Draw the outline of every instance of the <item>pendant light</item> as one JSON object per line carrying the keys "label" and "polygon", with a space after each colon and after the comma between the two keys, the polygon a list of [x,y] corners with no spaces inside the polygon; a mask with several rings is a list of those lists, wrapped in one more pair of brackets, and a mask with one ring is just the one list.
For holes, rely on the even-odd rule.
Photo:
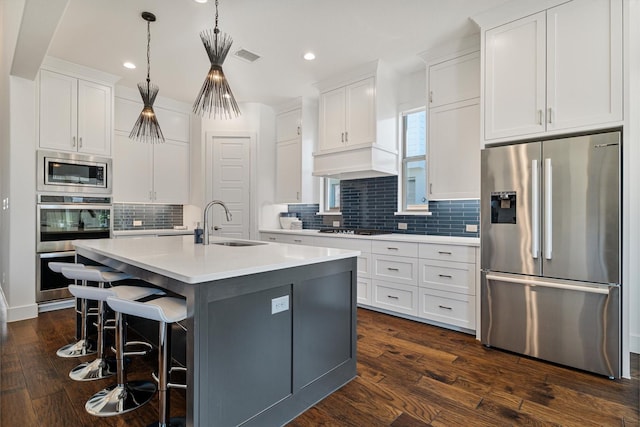
{"label": "pendant light", "polygon": [[159,90],[158,86],[150,83],[150,23],[155,22],[156,18],[154,14],[149,12],[142,12],[141,16],[147,23],[147,75],[146,82],[142,82],[137,85],[143,101],[144,106],[128,138],[146,142],[154,143],[161,142],[166,142],[161,130],[155,113],[153,109],[153,105]]}
{"label": "pendant light", "polygon": [[200,37],[203,43],[211,64],[211,66],[196,100],[193,107],[193,112],[203,117],[207,112],[209,117],[230,118],[236,117],[241,113],[222,69],[222,65],[232,45],[232,38],[226,34],[220,34],[218,27],[218,0],[215,3],[216,12],[215,17],[215,28],[212,30],[205,30],[200,33]]}

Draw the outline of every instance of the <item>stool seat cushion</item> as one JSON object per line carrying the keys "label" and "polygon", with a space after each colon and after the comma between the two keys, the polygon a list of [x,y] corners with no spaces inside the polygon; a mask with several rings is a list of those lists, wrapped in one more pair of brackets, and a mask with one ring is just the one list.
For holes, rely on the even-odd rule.
{"label": "stool seat cushion", "polygon": [[78,298],[101,301],[105,301],[110,297],[118,297],[133,300],[144,298],[153,295],[163,295],[164,291],[156,288],[139,286],[132,286],[124,285],[107,288],[102,288],[91,286],[68,285],[68,288],[71,294]]}
{"label": "stool seat cushion", "polygon": [[100,271],[115,271],[111,268],[106,266],[98,265],[86,265],[79,263],[57,262],[49,262],[48,266],[52,271],[57,273],[61,273],[62,268],[87,269],[92,269]]}
{"label": "stool seat cushion", "polygon": [[119,312],[161,322],[172,323],[184,320],[187,316],[187,311],[186,300],[173,297],[163,297],[144,302],[130,300],[117,297],[108,297],[107,302],[112,309]]}
{"label": "stool seat cushion", "polygon": [[65,277],[69,279],[82,280],[111,283],[117,281],[127,279],[133,277],[128,274],[112,270],[110,271],[102,271],[99,269],[83,268],[62,267],[61,272]]}

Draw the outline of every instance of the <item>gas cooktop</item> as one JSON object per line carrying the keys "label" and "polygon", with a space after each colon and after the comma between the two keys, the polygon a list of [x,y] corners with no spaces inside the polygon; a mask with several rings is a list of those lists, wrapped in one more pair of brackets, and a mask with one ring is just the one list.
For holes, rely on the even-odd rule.
{"label": "gas cooktop", "polygon": [[369,229],[352,228],[340,227],[335,227],[331,228],[324,228],[319,230],[320,233],[334,233],[338,234],[361,235],[369,235],[390,234],[391,232],[383,230]]}

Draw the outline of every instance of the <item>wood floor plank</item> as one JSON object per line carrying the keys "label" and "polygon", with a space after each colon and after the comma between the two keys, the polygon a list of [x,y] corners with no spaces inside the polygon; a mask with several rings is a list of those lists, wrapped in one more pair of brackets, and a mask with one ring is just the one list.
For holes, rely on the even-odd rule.
{"label": "wood floor plank", "polygon": [[[483,346],[472,336],[368,310],[358,310],[358,377],[289,423],[289,427],[391,426],[395,427],[456,426],[588,426],[592,425],[638,427],[640,356],[632,357],[632,379],[614,380]],[[115,381],[115,378],[92,382],[73,382],[67,372],[82,360],[91,360],[94,356],[77,359],[62,359],[55,356],[56,349],[74,339],[73,309],[39,314],[39,318],[8,324],[2,341],[0,408],[0,427],[28,426],[41,427],[59,425],[60,420],[73,417],[64,427],[143,427],[158,419],[156,398],[137,410],[120,416],[105,418],[92,417],[84,409],[84,403],[92,394]],[[156,354],[134,358],[129,368],[129,379],[149,379],[156,362]],[[187,394],[182,390],[171,390],[172,415],[185,415]]]}

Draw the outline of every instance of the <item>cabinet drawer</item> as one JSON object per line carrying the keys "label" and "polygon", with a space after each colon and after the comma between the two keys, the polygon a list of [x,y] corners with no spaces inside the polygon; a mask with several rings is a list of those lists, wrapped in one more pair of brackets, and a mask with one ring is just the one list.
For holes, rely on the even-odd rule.
{"label": "cabinet drawer", "polygon": [[313,245],[316,246],[344,249],[353,250],[358,250],[362,252],[371,252],[371,241],[369,240],[354,238],[326,237],[317,237],[313,236]]}
{"label": "cabinet drawer", "polygon": [[475,258],[476,248],[471,246],[451,245],[429,244],[419,244],[419,257],[424,258],[437,260],[461,262],[475,263]]}
{"label": "cabinet drawer", "polygon": [[419,286],[434,289],[445,291],[471,295],[475,295],[476,275],[475,268],[476,264],[431,260],[424,260],[420,259]]}
{"label": "cabinet drawer", "polygon": [[418,258],[418,244],[416,243],[405,242],[385,241],[372,241],[372,252],[376,254],[399,256],[407,257],[411,257]]}
{"label": "cabinet drawer", "polygon": [[306,240],[304,236],[297,235],[293,235],[274,233],[261,233],[261,239],[264,241],[280,243],[299,244],[307,244]]}
{"label": "cabinet drawer", "polygon": [[416,316],[418,312],[418,290],[417,286],[411,286],[379,281],[373,281],[373,306]]}
{"label": "cabinet drawer", "polygon": [[421,288],[419,291],[419,312],[418,316],[430,320],[464,328],[471,330],[475,330],[475,297],[466,295],[456,294]]}
{"label": "cabinet drawer", "polygon": [[378,279],[390,281],[397,283],[402,283],[412,285],[417,285],[417,258],[392,257],[373,254],[373,277]]}
{"label": "cabinet drawer", "polygon": [[371,305],[372,303],[371,296],[372,298],[372,290],[371,279],[363,278],[358,275],[357,284],[357,304]]}
{"label": "cabinet drawer", "polygon": [[357,263],[357,271],[358,277],[362,277],[371,278],[371,254],[362,252],[360,256],[358,256]]}

